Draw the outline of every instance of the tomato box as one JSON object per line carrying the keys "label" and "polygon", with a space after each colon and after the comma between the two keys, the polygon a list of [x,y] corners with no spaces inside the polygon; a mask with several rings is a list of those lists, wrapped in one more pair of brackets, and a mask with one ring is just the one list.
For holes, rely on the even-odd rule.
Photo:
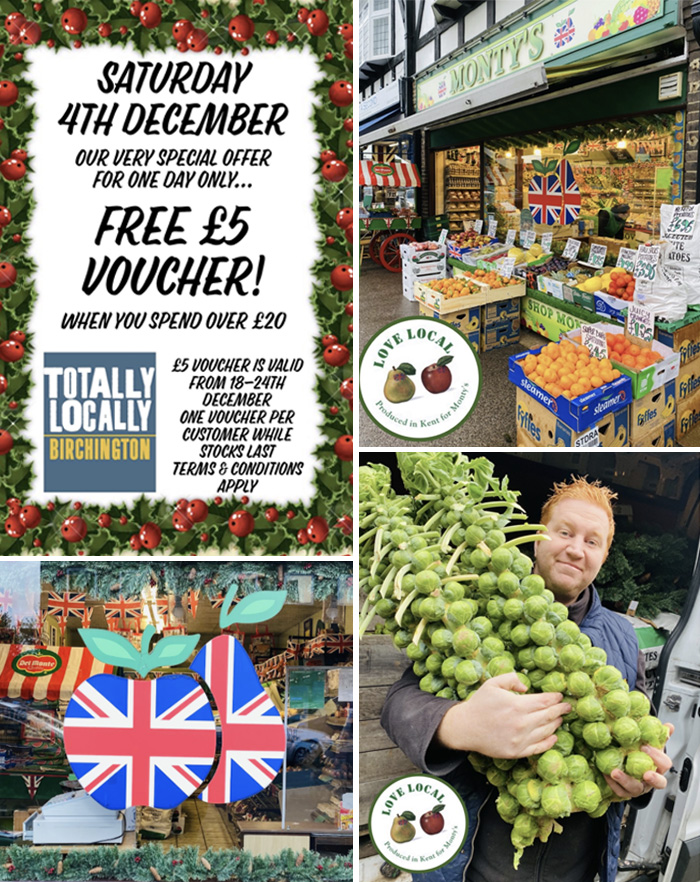
{"label": "tomato box", "polygon": [[[651,348],[662,355],[663,359],[648,367],[638,371],[625,365],[613,358],[611,360],[615,367],[622,373],[628,376],[632,383],[632,390],[633,398],[638,399],[643,397],[653,390],[665,385],[670,381],[675,381],[680,369],[680,358],[678,353],[656,340],[652,340]],[[595,323],[594,326],[602,329],[605,333],[620,334],[622,330],[619,325],[615,325],[604,323]],[[581,331],[577,329],[568,333],[565,337],[580,345]]]}
{"label": "tomato box", "polygon": [[433,308],[421,302],[419,305],[420,313],[423,315],[439,319],[449,324],[458,329],[466,336],[476,332],[477,350],[478,346],[479,331],[481,326],[481,307],[475,306],[465,309],[459,309],[449,312],[440,312]]}
{"label": "tomato box", "polygon": [[629,407],[624,407],[603,417],[597,424],[580,432],[573,430],[554,415],[548,408],[534,400],[524,390],[518,389],[516,395],[517,447],[586,447],[590,446],[613,447],[629,447]]}
{"label": "tomato box", "polygon": [[517,343],[520,339],[520,317],[486,326],[482,324],[481,333],[481,352],[487,352],[499,348]]}
{"label": "tomato box", "polygon": [[675,417],[676,407],[676,400],[675,396],[676,386],[675,379],[671,379],[664,385],[651,391],[642,397],[633,399],[631,404],[630,423],[630,434],[632,446],[642,446],[639,439],[657,431],[667,422]]}
{"label": "tomato box", "polygon": [[[658,340],[680,354],[680,363],[682,367],[700,356],[700,319],[693,321],[685,321],[669,324],[656,321],[656,336]],[[698,314],[689,311],[688,315]]]}
{"label": "tomato box", "polygon": [[653,428],[649,431],[637,435],[631,446],[638,447],[675,447],[676,427],[675,414],[669,421]]}
{"label": "tomato box", "polygon": [[526,376],[522,368],[522,363],[528,354],[538,355],[543,347],[511,356],[509,360],[509,380],[551,411],[556,417],[576,432],[582,432],[600,422],[603,417],[622,408],[628,407],[632,399],[631,379],[624,375],[613,381],[580,396],[570,401],[563,396],[552,396]]}

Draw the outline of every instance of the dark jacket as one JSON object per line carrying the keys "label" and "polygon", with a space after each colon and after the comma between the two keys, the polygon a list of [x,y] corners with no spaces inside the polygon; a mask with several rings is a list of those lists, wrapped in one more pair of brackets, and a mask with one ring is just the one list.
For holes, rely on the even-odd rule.
{"label": "dark jacket", "polygon": [[[427,772],[442,777],[456,788],[464,800],[469,816],[469,832],[461,853],[452,861],[438,870],[420,876],[421,882],[462,882],[473,856],[473,843],[483,816],[490,817],[492,810],[487,805],[495,792],[484,777],[472,770],[463,753],[435,747],[432,743],[442,717],[454,703],[419,690],[417,678],[409,668],[388,693],[380,721],[390,737],[414,763]],[[604,608],[594,587],[590,587],[570,609],[570,617],[575,621],[580,617],[572,614],[574,605],[580,608],[585,600],[585,611],[578,623],[595,645],[605,649],[609,663],[617,667],[631,686],[639,686],[638,679],[640,671],[638,642],[633,628],[621,617]],[[587,822],[588,816],[572,816],[576,841],[570,842],[571,852],[598,853],[600,863],[597,869],[601,882],[611,882],[615,879],[620,845],[620,826],[624,805],[615,802],[598,825]],[[550,878],[539,874],[512,870],[512,849],[506,869],[490,882],[512,880]],[[600,850],[596,841],[578,842],[580,835],[600,838]],[[566,846],[567,824],[565,830],[557,844]],[[569,881],[555,872],[551,877],[559,882]],[[587,878],[593,879],[594,870]]]}
{"label": "dark jacket", "polygon": [[598,236],[619,239],[623,239],[626,222],[625,219],[617,215],[609,209],[601,209],[598,213]]}

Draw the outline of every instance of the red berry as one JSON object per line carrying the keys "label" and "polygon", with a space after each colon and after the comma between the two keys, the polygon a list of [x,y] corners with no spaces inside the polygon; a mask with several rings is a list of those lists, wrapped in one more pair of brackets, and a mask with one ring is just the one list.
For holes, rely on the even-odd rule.
{"label": "red berry", "polygon": [[4,228],[10,224],[12,220],[12,216],[10,211],[4,206],[0,206],[0,228]]}
{"label": "red berry", "polygon": [[14,340],[7,340],[0,343],[0,359],[7,362],[15,362],[21,359],[25,353],[24,347],[21,343]]}
{"label": "red berry", "polygon": [[309,542],[309,538],[307,533],[305,529],[300,529],[297,533],[297,539],[300,545],[305,545]]}
{"label": "red berry", "polygon": [[193,525],[192,520],[188,516],[185,510],[178,508],[173,514],[172,519],[172,523],[175,530],[179,532],[187,532],[192,529]]}
{"label": "red berry", "polygon": [[73,7],[66,10],[61,17],[61,23],[65,31],[72,35],[76,35],[80,34],[86,29],[88,22],[86,13],[81,9]]}
{"label": "red berry", "polygon": [[350,106],[353,102],[353,92],[352,83],[342,80],[332,84],[328,92],[331,102],[338,107],[343,107]]}
{"label": "red berry", "polygon": [[239,510],[231,515],[229,519],[229,530],[235,535],[240,538],[244,538],[253,532],[255,525],[253,516],[248,511]]}
{"label": "red berry", "polygon": [[54,511],[55,507],[55,505],[53,502],[49,502],[46,507],[48,511]]}
{"label": "red berry", "polygon": [[14,443],[12,436],[4,429],[0,431],[0,455],[5,455],[11,451],[13,447]]}
{"label": "red berry", "polygon": [[328,524],[325,518],[317,516],[309,520],[306,530],[309,540],[315,544],[319,544],[325,540],[328,534],[329,530]]}
{"label": "red berry", "polygon": [[26,167],[24,162],[13,158],[9,158],[0,163],[0,173],[7,181],[15,181],[21,179],[26,173]]}
{"label": "red berry", "polygon": [[323,150],[320,155],[320,159],[322,163],[328,162],[332,160],[337,158],[335,151],[329,149]]}
{"label": "red berry", "polygon": [[139,534],[133,534],[129,540],[130,547],[134,550],[141,550],[142,546],[141,540]]}
{"label": "red berry", "polygon": [[317,9],[311,12],[307,19],[306,24],[309,31],[313,36],[322,36],[328,30],[329,22],[327,14],[323,10]]}
{"label": "red berry", "polygon": [[81,541],[87,536],[87,525],[83,518],[79,516],[72,516],[65,519],[61,527],[61,532],[62,536],[67,542],[72,543]]}
{"label": "red berry", "polygon": [[33,541],[33,546],[38,548],[42,547],[42,543],[40,539],[36,537]]}
{"label": "red berry", "polygon": [[339,460],[347,462],[352,461],[353,455],[353,436],[349,435],[338,437],[334,445],[334,450]]}
{"label": "red berry", "polygon": [[336,159],[325,163],[324,164],[321,169],[321,173],[324,178],[325,179],[332,182],[340,182],[345,178],[349,170],[347,164],[341,160]]}
{"label": "red berry", "polygon": [[340,385],[340,392],[343,397],[348,400],[353,400],[353,378],[349,378],[342,381]]}
{"label": "red berry", "polygon": [[287,519],[291,520],[292,519],[295,517],[295,512],[291,510],[288,510],[286,514]]}
{"label": "red berry", "polygon": [[186,45],[191,51],[198,52],[203,51],[208,45],[209,39],[206,31],[195,27],[188,35],[186,41]]}
{"label": "red berry", "polygon": [[162,20],[162,13],[160,8],[156,2],[148,2],[143,5],[139,14],[139,18],[142,25],[149,30],[159,26]]}
{"label": "red berry", "polygon": [[250,501],[248,496],[245,495],[241,497],[241,504],[245,505],[249,504],[249,500]]}
{"label": "red berry", "polygon": [[13,242],[17,243],[21,242],[22,238],[21,234],[17,233],[12,236]]}
{"label": "red berry", "polygon": [[301,7],[297,13],[297,18],[300,23],[305,23],[309,16],[309,11],[306,7]]}
{"label": "red berry", "polygon": [[353,60],[353,40],[349,40],[344,43],[344,56],[350,60]]}
{"label": "red berry", "polygon": [[336,223],[343,229],[345,229],[352,225],[354,216],[353,209],[349,207],[340,210],[336,215]]}
{"label": "red berry", "polygon": [[5,530],[8,535],[14,538],[20,538],[26,533],[26,528],[17,515],[10,515],[5,522]]}
{"label": "red berry", "polygon": [[330,245],[334,244],[336,240],[335,237],[331,236],[327,236],[326,239],[326,244]]}
{"label": "red berry", "polygon": [[103,528],[108,528],[111,526],[112,520],[111,516],[106,513],[101,513],[98,518],[98,525]]}
{"label": "red berry", "polygon": [[121,25],[123,26],[120,26],[119,31],[122,36],[126,35],[128,33],[128,29],[125,25]]}
{"label": "red berry", "polygon": [[26,335],[21,331],[17,330],[13,330],[9,335],[9,339],[16,342],[23,344],[26,340]]}
{"label": "red berry", "polygon": [[55,41],[52,39],[48,39],[47,42],[47,47],[50,48],[54,48],[55,44]]}
{"label": "red berry", "polygon": [[10,263],[3,261],[0,265],[0,288],[5,289],[11,287],[15,282],[17,278],[17,269]]}
{"label": "red berry", "polygon": [[221,46],[216,46],[213,51],[215,55],[221,55],[223,52],[223,50]]}
{"label": "red berry", "polygon": [[139,532],[139,538],[141,543],[144,548],[151,549],[155,548],[161,543],[162,533],[160,527],[156,524],[152,522],[146,522],[141,528]]}
{"label": "red berry", "polygon": [[186,19],[180,19],[173,25],[172,30],[173,37],[178,41],[184,41],[194,28],[192,22]]}
{"label": "red berry", "polygon": [[353,521],[351,517],[347,515],[343,515],[339,519],[335,525],[335,527],[341,529],[344,535],[348,536],[352,534]]}
{"label": "red berry", "polygon": [[323,353],[324,361],[331,366],[340,367],[348,363],[350,356],[350,351],[344,344],[333,344],[325,349]]}
{"label": "red berry", "polygon": [[124,526],[128,523],[128,519],[125,515],[121,515],[123,516],[120,516],[119,521],[120,525]]}
{"label": "red berry", "polygon": [[22,523],[27,529],[31,529],[37,526],[41,523],[41,510],[36,506],[30,505],[22,507],[19,513],[19,518]]}
{"label": "red berry", "polygon": [[221,497],[220,496],[216,496],[214,499],[214,504],[218,506],[222,504],[223,501]]}
{"label": "red berry", "polygon": [[239,14],[230,20],[228,28],[231,38],[238,42],[243,42],[251,38],[254,33],[254,23],[250,17],[244,14]]}
{"label": "red berry", "polygon": [[188,503],[188,499],[182,498],[178,500],[176,504],[176,508],[184,511],[187,507]]}
{"label": "red berry", "polygon": [[265,42],[269,45],[275,45],[279,40],[279,33],[274,30],[270,30],[265,33],[264,38]]}
{"label": "red berry", "polygon": [[328,334],[323,337],[321,342],[324,347],[328,347],[339,342],[336,336],[331,334]]}
{"label": "red berry", "polygon": [[248,47],[244,47],[239,51],[241,51],[241,55],[246,56],[248,55],[250,50],[249,51]]}
{"label": "red berry", "polygon": [[13,410],[17,409],[18,405],[19,404],[15,401],[13,400],[8,403],[8,408],[12,410]]}
{"label": "red berry", "polygon": [[327,61],[332,61],[334,57],[332,52],[329,51],[325,53],[324,58]]}
{"label": "red berry", "polygon": [[296,37],[294,33],[290,32],[291,33],[288,33],[286,38],[287,42],[291,43],[295,41]]}
{"label": "red berry", "polygon": [[353,304],[354,303],[350,302],[345,306],[345,310],[346,315],[351,316],[353,315]]}
{"label": "red berry", "polygon": [[[16,61],[21,62],[23,61],[23,53],[19,52],[15,53],[14,58]],[[11,43],[15,38],[11,37],[11,39],[10,37]]]}
{"label": "red berry", "polygon": [[201,17],[205,19],[207,19],[208,18],[210,14],[208,10],[202,10],[201,13]]}
{"label": "red berry", "polygon": [[351,132],[353,131],[353,119],[354,118],[350,117],[343,122],[343,127],[346,131]]}
{"label": "red berry", "polygon": [[0,81],[0,107],[10,107],[16,102],[19,94],[19,90],[15,84],[7,80]]}
{"label": "red berry", "polygon": [[5,19],[5,28],[9,35],[19,35],[22,26],[26,21],[25,16],[19,12],[12,12]]}
{"label": "red berry", "polygon": [[353,333],[353,325],[352,323],[348,325],[348,331],[349,333]]}
{"label": "red berry", "polygon": [[82,507],[82,503],[78,501],[79,502],[75,502],[73,506],[74,509],[79,511]]}
{"label": "red berry", "polygon": [[338,27],[337,33],[345,40],[353,39],[353,24],[343,24]]}
{"label": "red berry", "polygon": [[20,500],[14,498],[7,501],[8,514],[12,515],[16,515],[18,516],[22,508],[22,504]]}
{"label": "red berry", "polygon": [[339,291],[347,291],[352,289],[353,285],[353,268],[348,265],[339,265],[334,268],[330,275],[331,284]]}
{"label": "red berry", "polygon": [[112,28],[111,24],[105,22],[98,25],[98,33],[101,37],[106,38],[112,35]]}
{"label": "red berry", "polygon": [[202,533],[200,537],[200,541],[204,543],[208,542],[210,536],[206,533]]}
{"label": "red berry", "polygon": [[17,148],[17,149],[12,150],[10,154],[10,158],[24,162],[26,162],[28,156],[26,150],[22,149]]}
{"label": "red berry", "polygon": [[265,511],[264,515],[267,520],[272,523],[276,522],[279,518],[279,513],[277,509],[272,506]]}
{"label": "red berry", "polygon": [[140,0],[133,0],[129,8],[130,14],[135,17],[139,17],[143,4]]}
{"label": "red berry", "polygon": [[179,41],[176,45],[177,50],[184,53],[185,52],[189,51],[189,47],[186,41]]}
{"label": "red berry", "polygon": [[334,416],[338,414],[339,410],[339,408],[335,405],[329,406],[329,410],[330,414]]}
{"label": "red berry", "polygon": [[8,384],[6,377],[4,375],[0,375],[0,394],[4,393],[7,390]]}
{"label": "red berry", "polygon": [[185,513],[192,523],[200,523],[205,521],[209,513],[208,505],[203,500],[195,499],[188,503],[185,509]]}

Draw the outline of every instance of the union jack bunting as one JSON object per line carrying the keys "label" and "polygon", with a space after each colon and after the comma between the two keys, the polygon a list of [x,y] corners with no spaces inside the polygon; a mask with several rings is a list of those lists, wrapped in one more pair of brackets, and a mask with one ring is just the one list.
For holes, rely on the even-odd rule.
{"label": "union jack bunting", "polygon": [[81,617],[84,613],[86,593],[75,593],[67,592],[63,594],[59,594],[55,592],[48,592],[48,601],[47,614],[53,615],[57,618],[66,618],[70,616]]}
{"label": "union jack bunting", "polygon": [[283,762],[286,741],[284,726],[277,709],[261,685],[252,662],[242,646],[233,636],[222,634],[207,643],[194,659],[191,668],[201,676],[209,686],[219,709],[222,739],[219,763],[214,775],[200,797],[204,801],[212,803],[227,803],[246,798],[266,788],[276,776]]}
{"label": "union jack bunting", "polygon": [[138,805],[164,809],[174,808],[197,789],[210,771],[216,748],[216,734],[213,716],[206,694],[190,676],[174,675],[146,681],[137,681],[101,673],[86,680],[75,690],[67,708],[64,725],[64,740],[66,753],[74,773],[86,791],[104,807],[119,810]]}
{"label": "union jack bunting", "polygon": [[190,590],[188,596],[188,608],[193,618],[196,618],[197,611],[199,603],[200,591],[199,589],[195,590]]}
{"label": "union jack bunting", "polygon": [[140,598],[129,600],[120,595],[118,600],[104,602],[105,615],[108,620],[114,618],[124,619],[127,618],[135,618],[141,616],[141,602]]}
{"label": "union jack bunting", "polygon": [[326,651],[329,653],[339,653],[352,652],[353,646],[352,635],[336,634],[330,634],[326,636]]}
{"label": "union jack bunting", "polygon": [[171,598],[169,595],[164,597],[158,597],[156,600],[156,607],[157,613],[161,616],[167,621],[169,617],[170,607],[170,602]]}
{"label": "union jack bunting", "polygon": [[545,177],[541,175],[535,175],[529,184],[528,193],[528,205],[534,222],[547,225],[558,224],[562,206],[562,186],[558,175],[549,175]]}
{"label": "union jack bunting", "polygon": [[325,635],[320,635],[306,642],[303,651],[304,658],[310,658],[316,655],[324,654],[325,650]]}
{"label": "union jack bunting", "polygon": [[562,159],[559,165],[559,173],[562,186],[562,202],[560,218],[560,223],[566,225],[575,222],[579,216],[581,207],[581,197],[578,185],[576,181],[572,166],[566,159]]}
{"label": "union jack bunting", "polygon": [[29,774],[21,776],[27,788],[30,799],[34,799],[41,783],[45,776],[41,775]]}
{"label": "union jack bunting", "polygon": [[220,609],[223,605],[225,595],[221,592],[213,598],[211,600],[212,607],[215,609]]}
{"label": "union jack bunting", "polygon": [[284,654],[286,658],[290,660],[299,659],[303,653],[303,648],[300,642],[289,639],[288,638],[287,647]]}
{"label": "union jack bunting", "polygon": [[0,608],[9,608],[12,604],[13,599],[12,592],[8,589],[0,592]]}
{"label": "union jack bunting", "polygon": [[93,607],[88,607],[86,606],[83,611],[82,617],[82,621],[81,626],[84,628],[89,628],[93,612]]}

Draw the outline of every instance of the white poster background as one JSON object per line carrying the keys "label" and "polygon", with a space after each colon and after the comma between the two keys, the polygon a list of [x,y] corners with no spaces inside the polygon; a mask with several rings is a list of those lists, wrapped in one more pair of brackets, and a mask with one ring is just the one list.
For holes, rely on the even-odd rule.
{"label": "white poster background", "polygon": [[[303,371],[288,375],[284,392],[275,392],[271,406],[295,410],[293,441],[280,446],[273,459],[305,462],[302,476],[262,476],[250,499],[307,502],[313,497],[314,449],[321,441],[319,406],[314,391],[316,342],[320,336],[310,299],[312,284],[310,269],[317,256],[318,233],[312,209],[313,186],[321,149],[312,127],[310,95],[319,72],[310,52],[265,51],[235,56],[239,63],[253,62],[253,69],[236,94],[219,91],[170,95],[169,91],[105,94],[96,85],[106,62],[203,63],[221,67],[228,56],[181,54],[175,48],[142,56],[131,48],[104,46],[56,53],[42,46],[27,51],[38,119],[28,147],[31,186],[36,203],[28,234],[32,241],[29,253],[38,266],[34,281],[38,297],[30,325],[34,355],[29,366],[35,384],[27,411],[36,477],[32,495],[39,503],[54,495],[44,493],[43,352],[157,352],[157,467],[155,496],[172,499],[215,496],[219,477],[185,477],[173,475],[172,462],[199,460],[198,444],[182,441],[181,411],[201,407],[202,390],[187,391],[191,374],[170,373],[176,358],[219,357],[304,358]],[[120,129],[127,110],[121,109],[110,135],[69,133],[58,121],[69,103],[168,103],[174,100],[183,103],[286,103],[290,113],[281,124],[284,135],[165,136],[125,135]],[[155,253],[167,256],[233,255],[267,256],[258,297],[220,296],[161,294],[152,289],[140,296],[127,290],[114,297],[102,289],[87,297],[81,289],[90,254],[101,260],[103,255],[152,258]],[[227,148],[271,149],[268,167],[237,166],[239,189],[170,188],[140,189],[91,187],[99,167],[75,164],[79,150],[108,148],[112,157],[119,148],[142,148],[159,149],[217,149],[218,165],[189,169],[226,171],[220,160]],[[190,205],[192,212],[183,216],[187,246],[115,246],[112,232],[96,247],[94,241],[105,206]],[[204,314],[244,311],[249,314],[247,330],[148,330],[148,319],[142,330],[61,330],[62,315],[81,310],[124,312],[200,311]],[[198,245],[211,210],[218,204],[233,208],[237,204],[252,207],[245,215],[251,227],[245,239],[230,248]],[[288,312],[283,330],[251,330],[256,312]],[[104,505],[134,500],[138,493],[80,493],[80,497]],[[161,170],[161,182],[167,168],[155,165],[155,158],[147,168]],[[161,214],[159,227],[166,228],[168,213]],[[138,167],[121,167],[127,174]]]}

